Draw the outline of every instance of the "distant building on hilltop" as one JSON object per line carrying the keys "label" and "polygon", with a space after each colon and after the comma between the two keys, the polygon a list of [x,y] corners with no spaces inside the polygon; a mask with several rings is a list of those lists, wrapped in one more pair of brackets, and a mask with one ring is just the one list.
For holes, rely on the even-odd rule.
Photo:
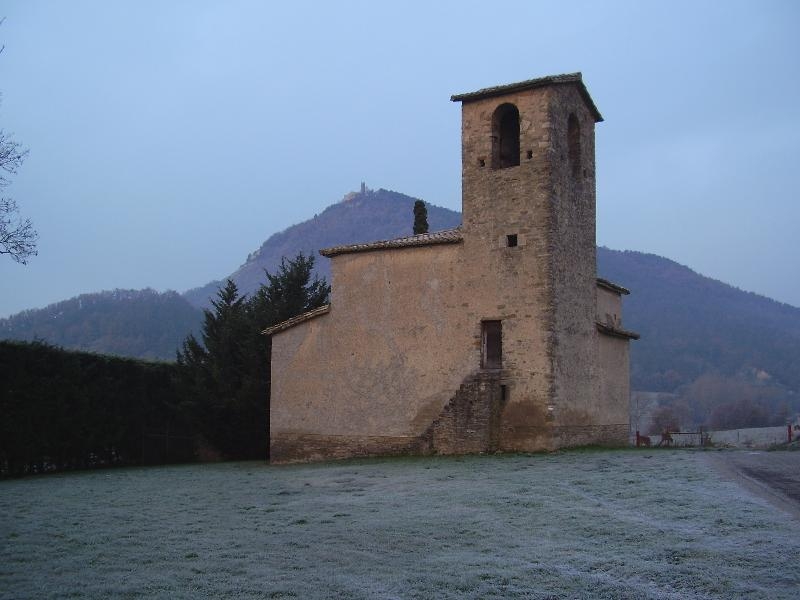
{"label": "distant building on hilltop", "polygon": [[332,303],[265,330],[272,336],[272,372],[270,422],[270,455],[273,463],[370,455],[531,451],[587,444],[627,444],[629,421],[629,341],[639,336],[622,328],[621,298],[628,290],[596,277],[594,125],[602,119],[578,73],[546,77],[454,96],[462,105],[463,224],[459,228],[385,241],[329,248],[320,253],[332,260]]}

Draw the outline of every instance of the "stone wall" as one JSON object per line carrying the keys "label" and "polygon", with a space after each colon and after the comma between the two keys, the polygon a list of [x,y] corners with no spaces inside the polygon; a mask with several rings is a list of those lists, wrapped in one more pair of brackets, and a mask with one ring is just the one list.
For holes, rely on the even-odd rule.
{"label": "stone wall", "polygon": [[[628,420],[618,414],[627,409],[628,399],[618,395],[597,397],[600,390],[610,390],[609,382],[598,382],[600,343],[595,324],[596,304],[594,115],[575,86],[551,86],[468,102],[462,107],[462,142],[463,212],[466,262],[485,264],[481,282],[475,282],[475,289],[487,290],[488,296],[475,297],[470,305],[479,319],[500,319],[514,344],[504,352],[504,368],[507,372],[509,399],[502,417],[501,447],[510,450],[535,450],[560,446],[566,439],[552,429],[596,424],[617,429]],[[491,168],[492,136],[492,114],[507,102],[518,107],[520,115],[520,165],[499,169]],[[570,147],[570,117],[577,123],[577,145]],[[509,233],[518,235],[518,247],[505,247],[504,240]],[[591,443],[603,442],[603,428],[596,430]],[[616,433],[605,441],[615,442],[626,437]],[[494,305],[483,299],[498,299]]]}
{"label": "stone wall", "polygon": [[[548,90],[551,96],[549,118],[552,144],[548,156],[551,162],[552,214],[550,237],[551,277],[553,282],[554,340],[554,372],[555,388],[552,402],[556,426],[563,427],[608,424],[606,411],[608,398],[597,397],[598,357],[598,341],[595,321],[596,315],[595,173],[594,152],[594,118],[575,86],[558,86]],[[579,151],[571,155],[570,120],[574,123],[578,134],[572,141]]]}
{"label": "stone wall", "polygon": [[[545,88],[466,102],[462,106],[462,178],[465,281],[478,292],[469,296],[469,308],[473,321],[501,320],[503,329],[503,368],[506,376],[507,398],[501,418],[500,448],[504,450],[535,450],[549,447],[546,430],[549,425],[548,403],[553,393],[553,293],[550,269],[551,188],[549,184],[551,165],[548,156],[550,146],[549,97]],[[509,103],[517,107],[520,117],[520,161],[518,166],[496,169],[491,167],[493,116],[498,108]],[[517,235],[517,247],[507,246],[507,235]]]}
{"label": "stone wall", "polygon": [[438,417],[421,437],[420,451],[437,454],[455,454],[493,452],[500,448],[500,418],[505,401],[504,388],[500,382],[501,375],[493,373],[479,373],[465,381]]}

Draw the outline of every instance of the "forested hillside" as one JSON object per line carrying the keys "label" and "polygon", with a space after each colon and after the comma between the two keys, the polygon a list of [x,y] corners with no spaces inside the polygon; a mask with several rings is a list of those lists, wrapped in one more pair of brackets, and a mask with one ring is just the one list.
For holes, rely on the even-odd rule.
{"label": "forested hillside", "polygon": [[[800,310],[708,278],[670,260],[655,255],[598,248],[598,274],[632,290],[624,301],[624,325],[643,334],[641,340],[632,343],[632,389],[671,392],[708,387],[710,375],[721,397],[725,389],[752,387],[752,392],[780,399],[800,397]],[[0,338],[32,340],[37,337],[64,347],[138,357],[174,359],[176,350],[189,332],[196,331],[203,317],[197,306],[206,306],[208,297],[215,296],[222,283],[215,281],[185,293],[185,299],[174,293],[121,291],[87,295],[47,307],[41,311],[27,311],[0,322]],[[342,244],[392,238],[412,233],[414,199],[397,192],[368,190],[364,193],[353,193],[308,220],[270,236],[231,277],[242,293],[250,294],[265,282],[264,268],[275,274],[282,257],[294,257],[301,252],[314,257],[320,248]],[[428,204],[428,218],[432,231],[459,225],[461,214]],[[316,273],[329,278],[329,259],[318,258]]]}
{"label": "forested hillside", "polygon": [[632,293],[624,299],[625,326],[641,333],[643,338],[632,344],[632,387],[639,390],[672,391],[706,373],[732,376],[759,373],[759,379],[800,391],[800,309],[731,286],[703,276],[671,260],[651,254],[629,251],[618,251],[600,247],[598,251],[598,274],[629,288]]}
{"label": "forested hillside", "polygon": [[[601,247],[598,251],[598,274],[632,289],[632,294],[625,298],[624,318],[626,326],[642,333],[642,339],[632,344],[632,387],[639,390],[672,391],[689,384],[705,373],[747,377],[756,370],[772,384],[800,390],[800,309],[786,305],[705,277],[666,258],[637,252],[623,252]],[[414,199],[400,193],[378,190],[360,194],[351,194],[313,218],[273,235],[231,276],[245,293],[254,290],[263,279],[263,269],[274,271],[283,256],[293,256],[301,251],[315,254],[319,248],[341,244],[392,238],[411,233]],[[428,212],[432,231],[460,225],[461,213],[429,205]],[[201,306],[221,286],[218,281],[187,292],[186,297]],[[316,271],[329,278],[329,259],[319,259]]]}
{"label": "forested hillside", "polygon": [[176,292],[159,293],[150,289],[140,290],[118,290],[87,294],[53,304],[39,310],[27,310],[0,321],[0,339],[19,340],[43,340],[50,344],[70,349],[146,359],[175,360],[177,350],[188,333],[198,331],[202,318],[202,311],[190,304]]}

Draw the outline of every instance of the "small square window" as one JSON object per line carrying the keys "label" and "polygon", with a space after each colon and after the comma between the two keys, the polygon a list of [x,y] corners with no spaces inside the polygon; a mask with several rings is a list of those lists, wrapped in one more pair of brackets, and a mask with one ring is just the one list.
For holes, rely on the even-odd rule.
{"label": "small square window", "polygon": [[514,247],[518,246],[518,238],[517,234],[510,234],[506,236],[506,243],[507,247]]}

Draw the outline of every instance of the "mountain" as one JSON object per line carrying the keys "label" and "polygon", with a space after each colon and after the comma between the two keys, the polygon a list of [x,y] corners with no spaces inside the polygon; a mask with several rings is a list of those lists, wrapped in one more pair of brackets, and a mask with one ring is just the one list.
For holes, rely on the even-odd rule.
{"label": "mountain", "polygon": [[[670,392],[689,387],[709,374],[721,379],[717,388],[744,382],[751,386],[766,386],[783,397],[800,398],[800,309],[707,278],[673,261],[656,255],[598,247],[598,274],[632,290],[624,300],[624,325],[643,334],[641,339],[631,343],[631,369],[633,390]],[[151,290],[106,292],[81,296],[37,311],[27,311],[0,321],[0,338],[29,339],[36,337],[64,347],[145,358],[173,359],[182,340],[190,331],[197,331],[203,315],[198,307],[206,307],[222,282],[218,280],[179,296],[174,292],[159,294]],[[319,248],[391,238],[411,234],[414,198],[382,189],[351,194],[312,218],[271,236],[230,276],[244,293],[251,293],[265,280],[264,269],[274,273],[282,257],[295,257],[299,251],[317,256],[317,272],[329,279],[329,260],[316,255]],[[428,204],[428,217],[431,231],[458,226],[461,214]]]}
{"label": "mountain", "polygon": [[[313,255],[317,258],[315,272],[330,281],[329,260],[318,256],[317,251],[322,248],[345,244],[351,244],[395,238],[412,234],[414,198],[395,192],[383,189],[373,190],[366,189],[361,193],[349,193],[339,202],[328,207],[321,213],[308,220],[293,226],[268,238],[259,249],[250,255],[242,266],[229,276],[243,293],[251,293],[266,281],[264,269],[274,274],[283,257],[293,258],[300,252]],[[457,212],[426,203],[430,231],[455,227],[461,224],[461,215]],[[209,299],[215,297],[217,290],[224,285],[224,281],[213,281],[203,286],[185,292],[184,297],[196,306],[204,308],[210,306]]]}
{"label": "mountain", "polygon": [[632,293],[624,299],[623,319],[626,327],[641,332],[642,338],[631,345],[632,387],[639,390],[670,391],[689,383],[704,373],[716,373],[727,376],[758,371],[762,377],[800,392],[800,309],[729,285],[701,275],[673,261],[656,255],[630,251],[618,251],[600,247],[597,254],[599,275],[628,287]]}
{"label": "mountain", "polygon": [[65,348],[146,359],[174,360],[178,348],[188,333],[199,331],[202,320],[202,311],[188,302],[176,292],[159,293],[150,289],[140,290],[118,290],[87,294],[53,304],[38,310],[27,310],[0,321],[0,339],[23,340],[42,340]]}
{"label": "mountain", "polygon": [[[174,292],[158,293],[152,290],[119,290],[83,295],[36,310],[27,310],[0,321],[0,339],[25,340],[39,339],[64,348],[148,359],[174,360],[178,349],[189,332],[199,332],[202,322],[202,309],[210,306],[209,298],[214,298],[224,279],[189,291],[182,296]],[[412,233],[414,198],[393,191],[364,189],[362,193],[351,193],[313,218],[273,235],[231,275],[243,293],[252,293],[265,281],[264,268],[275,273],[283,255],[292,258],[302,251],[317,258],[316,272],[330,281],[329,261],[317,255],[317,249],[329,246],[394,238]],[[427,204],[430,230],[450,228],[461,223],[460,213]]]}
{"label": "mountain", "polygon": [[[654,255],[599,247],[597,258],[599,275],[629,288],[633,292],[623,300],[625,326],[641,333],[643,337],[631,345],[631,375],[633,390],[672,391],[706,373],[734,376],[755,370],[765,373],[771,381],[800,391],[800,309],[731,286],[703,276],[673,261]],[[270,236],[231,277],[243,292],[253,292],[264,279],[264,269],[274,272],[282,256],[293,257],[300,251],[316,255],[318,249],[336,245],[394,238],[411,233],[414,198],[382,189],[351,194],[313,218]],[[431,231],[457,226],[461,219],[460,213],[427,205]],[[217,281],[186,292],[185,297],[196,306],[206,306],[222,282]],[[317,256],[317,272],[329,279],[329,260]]]}

